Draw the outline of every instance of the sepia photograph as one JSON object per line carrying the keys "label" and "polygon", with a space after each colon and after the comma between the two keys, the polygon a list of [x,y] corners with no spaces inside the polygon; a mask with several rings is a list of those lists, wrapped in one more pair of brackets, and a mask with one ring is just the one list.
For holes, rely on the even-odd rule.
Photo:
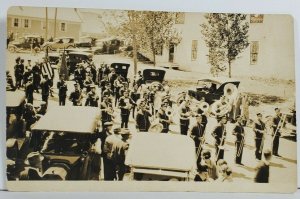
{"label": "sepia photograph", "polygon": [[[295,192],[297,188],[297,156],[294,27],[293,19],[290,15],[274,14],[210,13],[95,9],[75,8],[14,6],[9,8],[7,15],[6,72],[6,175],[8,191],[40,190],[37,184],[53,190],[53,186],[60,185],[60,190],[64,190],[64,183],[96,187],[105,192],[103,187],[107,185],[107,190],[124,191],[124,186],[136,186],[135,191],[218,191],[218,186],[227,187],[229,192]],[[163,189],[158,182],[169,188]]]}

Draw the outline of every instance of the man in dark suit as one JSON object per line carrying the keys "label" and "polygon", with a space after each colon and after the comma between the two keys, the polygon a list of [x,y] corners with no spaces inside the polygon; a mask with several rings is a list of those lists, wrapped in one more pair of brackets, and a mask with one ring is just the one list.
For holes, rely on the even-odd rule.
{"label": "man in dark suit", "polygon": [[272,149],[273,155],[281,157],[280,156],[278,153],[279,146],[279,142],[281,134],[281,127],[282,123],[281,120],[282,115],[279,108],[275,108],[275,115],[273,119],[273,145]]}
{"label": "man in dark suit", "polygon": [[82,92],[78,83],[75,83],[74,86],[75,86],[75,90],[70,94],[69,99],[69,100],[73,102],[73,106],[82,106],[82,98],[83,100]]}
{"label": "man in dark suit", "polygon": [[119,107],[121,110],[121,128],[126,127],[124,128],[128,128],[129,117],[131,108],[132,108],[132,104],[134,104],[131,99],[130,97],[129,99],[129,93],[130,92],[126,91],[124,92],[124,96],[121,97],[119,101]]}
{"label": "man in dark suit", "polygon": [[28,81],[25,87],[25,93],[27,101],[27,103],[33,104],[33,98],[34,100],[33,95],[34,91],[34,87],[32,79],[32,78],[31,76],[28,80]]}
{"label": "man in dark suit", "polygon": [[145,103],[141,103],[139,109],[140,107],[140,109],[137,114],[136,119],[136,127],[139,132],[148,132],[149,129],[151,125],[150,120],[151,114],[147,109],[147,107]]}
{"label": "man in dark suit", "polygon": [[272,154],[271,151],[267,150],[268,151],[264,151],[264,160],[260,161],[258,165],[255,170],[256,170],[256,172],[254,180],[257,183],[269,183],[269,172],[270,162]]}
{"label": "man in dark suit", "polygon": [[217,118],[218,122],[218,124],[214,129],[212,133],[212,135],[215,139],[215,146],[216,156],[216,160],[223,159],[224,159],[224,147],[226,135],[226,128],[227,118],[228,117],[225,116]]}
{"label": "man in dark suit", "polygon": [[42,100],[48,104],[48,100],[50,92],[50,89],[52,85],[52,83],[51,79],[49,79],[48,75],[45,75],[44,78],[45,78],[41,83],[42,96]]}
{"label": "man in dark suit", "polygon": [[60,80],[61,81],[57,82],[57,87],[59,90],[59,94],[58,92],[59,98],[59,105],[61,106],[65,106],[65,104],[67,93],[68,90],[67,85],[64,80],[63,75],[60,76]]}
{"label": "man in dark suit", "polygon": [[[198,152],[199,147],[201,148],[198,154],[200,156],[204,142],[204,128],[205,128],[202,124],[202,116],[201,114],[197,114],[196,117],[196,123],[191,127],[190,132],[190,137],[194,140],[195,144],[196,152]],[[197,158],[199,158],[198,156]]]}
{"label": "man in dark suit", "polygon": [[253,128],[253,130],[255,134],[255,148],[256,146],[255,155],[257,160],[261,160],[262,155],[262,151],[264,143],[264,139],[266,130],[265,124],[262,120],[262,115],[261,113],[257,113],[257,120],[254,125]]}
{"label": "man in dark suit", "polygon": [[181,103],[185,103],[183,107],[179,110],[180,112],[180,129],[181,135],[187,135],[188,129],[190,122],[190,118],[191,114],[189,106],[190,106],[190,102],[188,100]]}
{"label": "man in dark suit", "polygon": [[171,121],[169,117],[166,112],[166,110],[168,106],[168,104],[163,104],[162,103],[161,108],[158,112],[159,124],[160,122],[163,126],[163,128],[161,132],[164,133],[168,133],[169,129],[169,128]]}
{"label": "man in dark suit", "polygon": [[237,116],[236,118],[237,122],[232,134],[235,136],[236,136],[235,146],[236,146],[235,163],[237,164],[244,165],[241,162],[242,159],[243,149],[245,141],[244,136],[245,138],[245,133],[244,128],[242,124],[243,120],[241,116]]}

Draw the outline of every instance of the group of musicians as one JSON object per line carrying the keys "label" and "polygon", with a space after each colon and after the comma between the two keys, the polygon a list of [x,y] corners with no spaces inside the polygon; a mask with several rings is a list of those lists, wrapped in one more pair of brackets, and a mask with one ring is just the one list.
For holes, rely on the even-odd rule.
{"label": "group of musicians", "polygon": [[[102,72],[97,83],[92,75],[87,75],[85,80],[79,79],[78,73],[74,82],[74,89],[68,97],[74,106],[82,106],[84,101],[86,106],[100,107],[102,126],[108,122],[119,122],[121,128],[128,128],[129,119],[131,112],[136,124],[136,128],[138,132],[149,132],[152,126],[159,126],[158,131],[162,133],[170,133],[170,125],[175,123],[173,118],[176,113],[179,117],[180,134],[189,136],[194,140],[196,152],[198,160],[200,159],[203,149],[207,147],[205,139],[206,135],[206,127],[208,123],[208,112],[198,107],[196,110],[191,108],[192,99],[184,92],[179,94],[177,100],[174,101],[170,93],[170,88],[167,83],[160,84],[156,83],[147,86],[141,83],[143,78],[139,72],[132,83],[126,78],[116,73],[115,69],[111,68],[107,73]],[[216,116],[217,124],[213,129],[211,134],[215,141],[215,157],[216,161],[224,159],[224,146],[226,142],[227,132],[226,124],[229,118],[229,114]],[[235,144],[235,164],[242,165],[243,148],[245,144],[245,124],[243,116],[237,115],[235,119],[236,124],[231,133],[236,137]],[[255,156],[257,160],[261,160],[263,151],[264,143],[267,132],[267,125],[263,122],[261,113],[257,113],[257,119],[252,127],[255,134]],[[44,76],[42,83],[36,84],[34,80],[32,84],[32,77],[28,78],[29,82],[25,86],[27,102],[33,104],[33,90],[39,91],[40,87],[42,90],[42,100],[48,102],[48,98],[52,85],[48,77]],[[280,109],[276,108],[272,124],[272,149],[273,155],[278,156],[279,143],[282,124],[282,116]],[[68,87],[62,75],[57,83],[59,102],[60,107],[66,104]],[[24,74],[23,69],[25,67],[20,64],[22,61],[18,59],[15,69],[15,73],[16,89],[20,88],[22,85],[20,74]],[[117,118],[115,113],[120,111],[120,121],[116,121]],[[7,80],[10,85],[13,82],[8,73]],[[99,87],[101,95],[96,92],[96,87]],[[193,117],[195,122],[190,122]],[[107,67],[102,69],[107,71]],[[100,67],[99,71],[102,71]]]}

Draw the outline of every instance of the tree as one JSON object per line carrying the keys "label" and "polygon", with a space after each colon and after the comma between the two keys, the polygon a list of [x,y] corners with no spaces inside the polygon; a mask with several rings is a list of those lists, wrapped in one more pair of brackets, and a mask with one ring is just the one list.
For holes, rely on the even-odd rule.
{"label": "tree", "polygon": [[138,18],[142,28],[141,35],[140,35],[143,48],[149,49],[152,54],[154,66],[156,65],[156,55],[161,53],[163,47],[168,45],[175,40],[180,43],[180,36],[174,27],[175,21],[175,13],[170,12],[154,11],[143,11]]}
{"label": "tree", "polygon": [[205,17],[208,22],[201,25],[202,29],[201,31],[204,37],[206,44],[209,49],[208,55],[210,64],[213,69],[221,70],[221,71],[225,70],[224,64],[227,63],[228,69],[228,75],[230,79],[232,75],[232,62],[236,60],[239,54],[245,50],[249,46],[248,37],[249,25],[246,19],[247,15],[243,14],[217,14],[213,13],[211,14],[206,14]]}

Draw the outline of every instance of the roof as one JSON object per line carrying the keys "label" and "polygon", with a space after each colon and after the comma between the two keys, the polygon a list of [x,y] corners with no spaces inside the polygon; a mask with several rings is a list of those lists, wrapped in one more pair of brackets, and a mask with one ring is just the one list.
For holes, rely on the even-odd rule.
{"label": "roof", "polygon": [[181,171],[191,171],[196,166],[195,146],[193,141],[190,137],[181,135],[174,134],[152,133],[141,133],[134,134],[131,141],[126,158],[125,164],[132,167],[145,168],[154,168],[170,170]]}
{"label": "roof", "polygon": [[91,53],[84,51],[72,51],[68,53],[70,54],[68,55],[81,55],[92,56],[92,53]]}
{"label": "roof", "polygon": [[21,91],[7,91],[6,94],[6,107],[18,107],[25,99],[25,93]]}
{"label": "roof", "polygon": [[33,126],[32,131],[51,131],[58,132],[65,131],[63,132],[82,133],[93,133],[96,126],[96,123],[98,119],[99,113],[99,109],[94,107],[72,106],[61,106],[57,107],[53,107],[47,111],[45,115],[41,117],[39,121]]}
{"label": "roof", "polygon": [[[10,7],[8,11],[8,15],[18,16],[27,17],[38,18],[45,19],[46,15],[45,7],[35,7],[13,6],[15,7]],[[60,20],[65,21],[76,22],[80,23],[82,21],[81,20],[77,13],[76,9],[70,8],[57,8],[57,19]],[[55,8],[49,8],[48,6],[48,19],[53,20],[55,19]]]}

